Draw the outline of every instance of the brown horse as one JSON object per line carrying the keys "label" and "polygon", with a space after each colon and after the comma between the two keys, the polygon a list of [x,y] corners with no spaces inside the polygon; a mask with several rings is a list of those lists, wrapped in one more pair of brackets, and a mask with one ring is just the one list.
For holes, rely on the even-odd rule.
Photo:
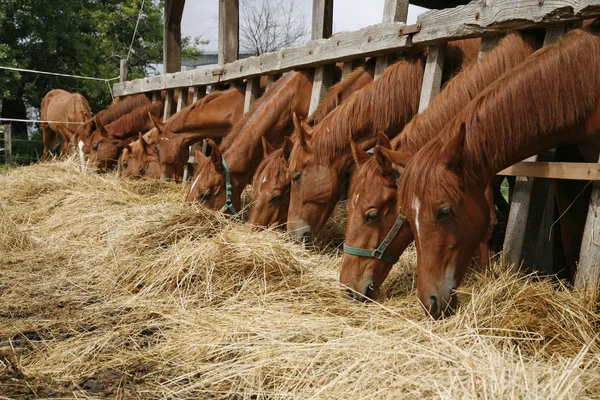
{"label": "brown horse", "polygon": [[[270,146],[264,137],[263,149],[265,157],[259,166],[253,180],[254,197],[252,210],[249,219],[250,224],[266,227],[270,226],[285,227],[289,205],[289,193],[291,189],[291,183],[288,160],[291,149],[288,147],[298,138],[294,135],[291,142],[286,141],[281,149],[269,151]],[[312,125],[320,122],[326,115],[340,104],[349,98],[351,94],[373,81],[375,66],[375,57],[371,59],[357,68],[345,78],[330,89],[326,97],[306,121]]]}
{"label": "brown horse", "polygon": [[163,124],[158,118],[153,118],[154,125],[158,130],[159,135],[155,145],[155,149],[160,158],[161,170],[161,179],[181,181],[184,169],[189,158],[189,146],[194,143],[206,138],[223,137],[229,133],[233,125],[242,118],[245,92],[243,85],[223,91],[215,92],[183,109]]}
{"label": "brown horse", "polygon": [[[395,139],[390,143],[383,134],[380,138],[378,146],[411,154],[415,153],[438,134],[449,121],[474,97],[508,70],[522,62],[537,49],[534,37],[517,33],[511,33],[501,40],[497,46],[478,62],[466,68],[449,81],[425,111],[415,117]],[[401,171],[393,167],[390,158],[376,146],[373,157],[369,157],[361,148],[353,147],[354,159],[358,166],[353,176],[347,205],[348,215],[345,240],[347,247],[369,250],[376,250],[393,227],[398,217],[396,191]],[[351,289],[350,295],[356,299],[377,298],[381,284],[385,279],[393,264],[381,258],[346,253],[343,257],[340,278],[341,283]],[[413,240],[412,232],[408,223],[404,223],[388,244],[383,254],[389,255],[391,260],[397,259]]]}
{"label": "brown horse", "polygon": [[161,169],[158,155],[155,150],[153,145],[157,139],[158,133],[157,129],[153,129],[143,135],[139,132],[138,140],[126,145],[123,151],[121,159],[121,178],[139,178],[160,179],[161,175]]}
{"label": "brown horse", "polygon": [[56,89],[47,93],[44,97],[41,103],[41,117],[42,121],[49,121],[41,123],[42,129],[44,150],[43,148],[42,160],[46,160],[49,156],[51,151],[55,148],[58,142],[58,133],[63,138],[60,156],[68,155],[71,150],[71,142],[74,136],[81,125],[91,118],[91,113],[89,105],[86,99],[80,94],[70,93],[61,89]]}
{"label": "brown horse", "polygon": [[[487,234],[490,214],[484,192],[486,187],[497,172],[521,160],[550,148],[571,143],[583,146],[597,155],[600,145],[600,38],[586,30],[578,29],[569,33],[559,43],[539,50],[518,66],[509,71],[472,100],[440,133],[437,137],[426,145],[406,164],[398,196],[400,211],[410,223],[416,241],[418,260],[418,274],[417,295],[424,308],[434,319],[448,315],[456,305],[455,289],[461,282],[470,259],[477,245]],[[544,102],[531,102],[538,97]]]}
{"label": "brown horse", "polygon": [[[308,110],[312,87],[312,71],[288,72],[281,78],[256,101],[249,112],[234,127],[219,148],[213,146],[213,155],[198,163],[186,202],[201,200],[211,209],[225,209],[234,214],[240,210],[241,193],[253,175],[261,160],[263,153],[261,142],[264,134],[269,142],[277,145],[282,142],[284,137],[289,135],[293,129],[292,117],[293,113],[306,116]],[[231,184],[226,186],[228,179]]]}
{"label": "brown horse", "polygon": [[[310,241],[315,238],[331,214],[342,193],[343,184],[353,163],[352,155],[348,138],[350,133],[363,149],[372,147],[377,137],[377,132],[389,132],[396,135],[417,112],[425,62],[425,54],[421,53],[413,56],[406,56],[391,66],[376,80],[357,92],[349,99],[333,111],[311,130],[301,124],[297,125],[297,134],[299,139],[295,144],[290,157],[290,168],[292,180],[291,199],[288,213],[287,230],[296,236]],[[449,44],[447,77],[457,69],[476,60],[479,46],[479,40],[469,40]]]}

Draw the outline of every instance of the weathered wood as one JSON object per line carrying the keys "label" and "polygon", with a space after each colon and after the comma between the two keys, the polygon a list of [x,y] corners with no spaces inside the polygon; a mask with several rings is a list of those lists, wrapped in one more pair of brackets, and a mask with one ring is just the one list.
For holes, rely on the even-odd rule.
{"label": "weathered wood", "polygon": [[483,38],[482,38],[478,55],[478,60],[480,60],[488,53],[496,47],[504,36],[505,35],[496,35],[494,36],[490,36]]}
{"label": "weathered wood", "polygon": [[600,180],[600,164],[590,163],[551,162],[520,162],[499,172],[498,175],[509,176],[523,176],[537,178],[559,179],[580,180]]}
{"label": "weathered wood", "polygon": [[342,70],[342,80],[363,62],[363,58],[344,62],[344,64]]}
{"label": "weathered wood", "polygon": [[370,26],[354,32],[342,32],[329,39],[321,39],[309,42],[305,45],[288,48],[276,53],[266,53],[259,56],[236,61],[217,68],[213,67],[189,70],[175,74],[169,74],[143,78],[114,85],[114,92],[116,96],[123,96],[148,91],[189,86],[211,85],[219,82],[265,75],[277,74],[297,68],[314,67],[362,57],[409,49],[411,45],[408,36],[398,36],[400,29],[406,25],[398,22]]}
{"label": "weathered wood", "polygon": [[597,289],[600,284],[600,181],[595,181],[593,185],[587,217],[581,247],[579,262],[575,279],[575,287],[581,289]]}
{"label": "weathered wood", "polygon": [[153,91],[152,94],[152,101],[153,103],[159,101],[161,97],[161,92],[159,91]]}
{"label": "weathered wood", "polygon": [[183,108],[187,107],[188,103],[188,89],[187,87],[185,88],[177,89],[178,98],[177,101],[177,112],[181,111]]}
{"label": "weathered wood", "polygon": [[198,87],[194,87],[193,101],[194,103],[205,96],[206,94],[206,86],[200,86]]}
{"label": "weathered wood", "polygon": [[164,104],[163,122],[164,121],[165,121],[171,116],[172,110],[173,101],[174,97],[174,93],[172,89],[168,89],[166,93]]}
{"label": "weathered wood", "polygon": [[434,44],[471,37],[485,36],[510,30],[530,28],[535,27],[540,28],[554,25],[558,22],[564,22],[600,16],[600,0],[555,0],[549,1],[527,0],[487,0],[485,1],[473,1],[466,5],[450,9],[434,10],[419,15],[416,22],[421,24],[421,31],[413,35],[412,40],[413,44]]}
{"label": "weathered wood", "polygon": [[120,62],[120,71],[119,80],[120,82],[124,82],[127,81],[128,77],[128,63],[127,59],[121,59]]}
{"label": "weathered wood", "polygon": [[318,67],[315,71],[313,82],[310,104],[309,109],[309,115],[311,115],[316,109],[321,101],[325,98],[330,87],[332,86],[335,73],[335,65],[329,65],[322,67]]}
{"label": "weathered wood", "polygon": [[374,80],[378,79],[385,71],[386,70],[389,63],[388,60],[389,55],[382,55],[384,56],[379,56],[376,58],[376,62],[374,74]]}
{"label": "weathered wood", "polygon": [[254,101],[258,98],[260,83],[260,77],[248,79],[246,83],[246,87],[244,103],[244,114],[248,112],[250,108]]}
{"label": "weathered wood", "polygon": [[326,38],[328,38],[332,35],[333,19],[333,0],[313,0],[311,40]]}
{"label": "weathered wood", "polygon": [[428,106],[441,89],[442,78],[442,74],[446,49],[446,43],[434,46],[430,46],[429,49],[424,73],[422,86],[419,105],[419,113],[423,112]]}
{"label": "weathered wood", "polygon": [[270,75],[267,77],[266,88],[264,89],[268,90],[281,76],[281,74],[272,74],[274,75]]}
{"label": "weathered wood", "polygon": [[12,162],[12,146],[11,125],[9,124],[5,125],[4,126],[4,142],[5,160],[5,164],[11,164]]}
{"label": "weathered wood", "polygon": [[163,69],[164,73],[173,73],[181,70],[181,22],[185,0],[166,0],[165,4],[164,19],[163,55]]}
{"label": "weathered wood", "polygon": [[383,18],[382,22],[396,22],[394,21],[407,22],[409,1],[407,0],[385,0],[384,5]]}
{"label": "weathered wood", "polygon": [[239,56],[239,0],[219,0],[219,29],[218,52],[218,63],[222,65],[228,63],[238,60]]}

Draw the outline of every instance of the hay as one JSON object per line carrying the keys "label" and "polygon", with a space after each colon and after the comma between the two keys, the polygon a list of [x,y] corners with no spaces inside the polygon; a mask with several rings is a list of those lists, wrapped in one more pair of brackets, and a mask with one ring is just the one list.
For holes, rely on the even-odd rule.
{"label": "hay", "polygon": [[[597,397],[600,389],[600,343],[597,338],[598,315],[579,295],[550,280],[510,272],[509,266],[499,265],[489,274],[471,273],[460,292],[461,306],[456,316],[435,323],[426,318],[414,298],[416,252],[408,250],[385,283],[381,304],[352,302],[341,297],[337,282],[339,258],[335,251],[313,252],[291,242],[280,232],[253,228],[197,206],[184,206],[182,200],[185,188],[174,184],[142,181],[124,182],[111,175],[80,174],[71,160],[15,169],[0,176],[0,365],[0,396],[59,396],[238,399],[247,398],[480,398],[566,398]],[[329,243],[337,243],[343,228],[336,219],[326,230]]]}

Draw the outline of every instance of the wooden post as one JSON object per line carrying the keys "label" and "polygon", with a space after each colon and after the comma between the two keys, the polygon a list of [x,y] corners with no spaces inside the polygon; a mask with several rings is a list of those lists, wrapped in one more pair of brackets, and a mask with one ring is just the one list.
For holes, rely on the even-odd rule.
{"label": "wooden post", "polygon": [[181,69],[181,21],[185,0],[165,0],[164,23],[163,54],[163,72],[168,73],[179,72]]}
{"label": "wooden post", "polygon": [[[517,177],[515,182],[506,229],[504,244],[504,254],[507,260],[519,269],[522,259],[530,267],[533,263],[535,258],[537,241],[544,219],[543,215],[549,188],[549,182],[529,177]],[[560,26],[547,29],[544,42],[544,46],[556,43],[564,33],[564,27]],[[554,157],[554,150],[530,157],[526,161],[552,161]]]}
{"label": "wooden post", "polygon": [[128,75],[128,63],[127,59],[121,59],[120,62],[120,82],[124,82],[127,81]]}
{"label": "wooden post", "polygon": [[600,283],[600,181],[595,181],[593,184],[587,217],[581,247],[579,261],[574,284],[577,289],[595,289],[599,287]]}
{"label": "wooden post", "polygon": [[232,62],[237,60],[239,56],[239,0],[219,0],[219,28],[218,51],[218,62],[220,65]]}
{"label": "wooden post", "polygon": [[174,94],[173,89],[169,89],[166,91],[166,95],[164,104],[163,121],[165,121],[171,116]]}
{"label": "wooden post", "polygon": [[12,143],[11,130],[11,126],[11,124],[4,125],[4,137],[5,159],[5,164],[11,164],[12,162]]}
{"label": "wooden post", "polygon": [[[409,1],[407,0],[385,0],[383,14],[382,22],[406,22],[407,20]],[[384,72],[388,65],[388,55],[377,56],[376,65],[374,75],[374,79],[376,79]]]}
{"label": "wooden post", "polygon": [[328,38],[332,35],[333,17],[333,0],[313,0],[312,21],[312,30],[311,39],[314,40],[324,38]]}
{"label": "wooden post", "polygon": [[255,77],[257,78],[252,78],[248,79],[246,83],[246,87],[244,105],[244,115],[248,112],[253,102],[258,98],[258,94],[260,85],[260,77]]}
{"label": "wooden post", "polygon": [[429,48],[423,80],[420,98],[419,109],[419,113],[423,112],[426,109],[433,99],[440,92],[442,80],[442,74],[444,63],[446,43],[438,45],[428,47]]}

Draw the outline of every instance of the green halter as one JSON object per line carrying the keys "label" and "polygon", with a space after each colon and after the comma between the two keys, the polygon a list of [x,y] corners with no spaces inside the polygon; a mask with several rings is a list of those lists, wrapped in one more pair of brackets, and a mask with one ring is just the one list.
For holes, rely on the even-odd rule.
{"label": "green halter", "polygon": [[222,164],[224,168],[225,172],[226,184],[226,199],[225,203],[219,212],[224,212],[228,210],[235,216],[237,212],[232,202],[232,188],[230,176],[230,171],[227,163],[224,157],[222,157]]}
{"label": "green halter", "polygon": [[406,219],[405,215],[399,214],[395,221],[393,226],[387,235],[375,250],[363,249],[349,246],[344,243],[343,247],[343,251],[348,254],[357,256],[375,258],[390,264],[395,264],[399,258],[386,254],[386,250],[390,243],[393,241]]}

